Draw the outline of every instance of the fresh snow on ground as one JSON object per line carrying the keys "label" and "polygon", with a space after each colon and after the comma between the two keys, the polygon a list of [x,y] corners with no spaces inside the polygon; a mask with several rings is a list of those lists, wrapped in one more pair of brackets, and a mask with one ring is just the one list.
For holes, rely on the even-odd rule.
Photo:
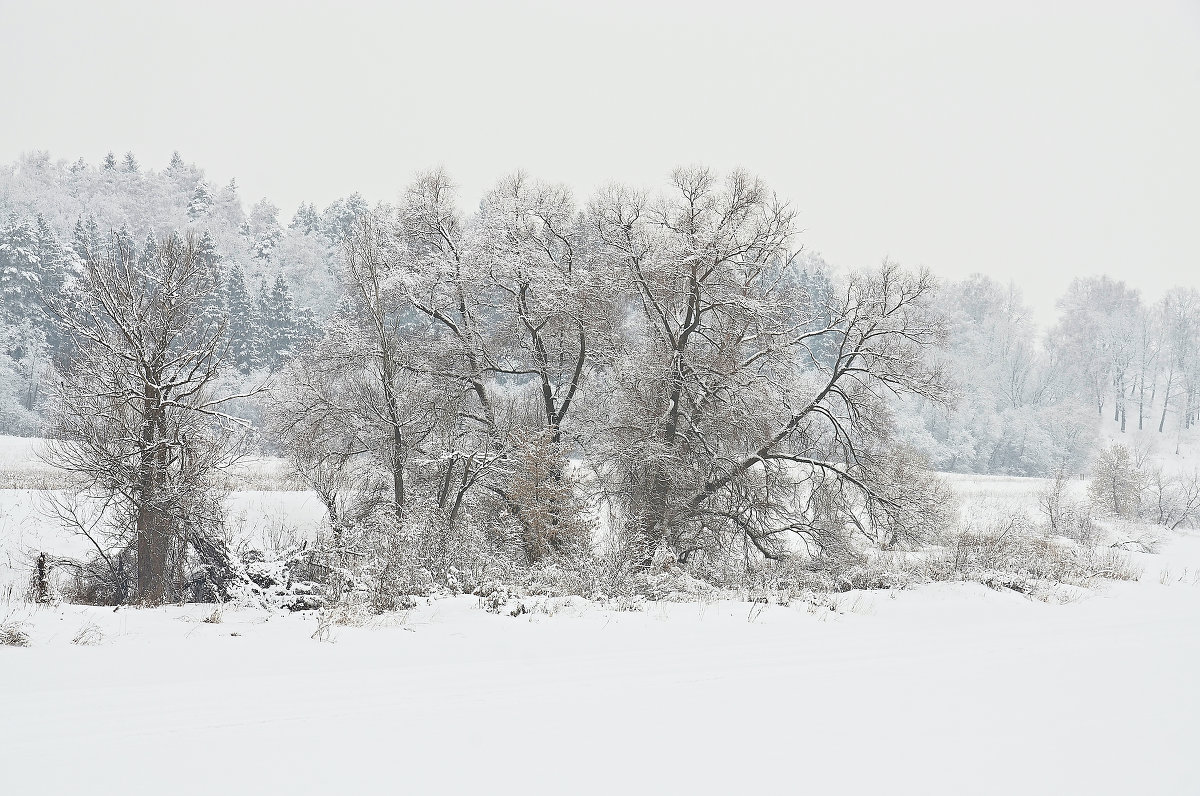
{"label": "fresh snow on ground", "polygon": [[[318,616],[226,607],[212,623],[213,605],[156,608],[32,607],[21,599],[32,553],[83,554],[37,513],[38,492],[0,488],[0,622],[22,623],[32,646],[0,648],[0,794],[29,794],[575,793],[1196,794],[1200,783],[1200,533],[1168,534],[1158,554],[1130,554],[1145,571],[1140,582],[1106,582],[1089,591],[1061,587],[1061,605],[968,583],[941,583],[909,589],[832,595],[824,608],[797,599],[789,607],[729,601],[648,604],[634,613],[572,599],[526,598],[535,611],[515,618],[487,613],[475,596],[433,599],[413,609],[318,631]],[[262,545],[308,537],[322,518],[319,500],[304,492],[236,492],[230,497],[231,523],[238,538]],[[1031,505],[1046,481],[950,475],[967,517],[979,523]],[[25,467],[33,442],[0,443],[0,467]]]}
{"label": "fresh snow on ground", "polygon": [[[573,600],[550,601],[548,611],[514,618],[486,613],[472,596],[442,599],[359,626],[333,626],[330,643],[313,640],[317,616],[226,609],[219,623],[204,623],[212,606],[117,610],[66,605],[15,611],[33,637],[30,648],[0,648],[0,771],[7,793],[751,793],[1200,793],[1200,535],[1173,538],[1161,554],[1138,556],[1147,569],[1140,583],[1112,583],[1061,606],[971,584],[940,584],[904,591],[842,594],[836,611],[739,603],[651,604],[643,612],[616,612]],[[98,644],[71,644],[86,629]]]}

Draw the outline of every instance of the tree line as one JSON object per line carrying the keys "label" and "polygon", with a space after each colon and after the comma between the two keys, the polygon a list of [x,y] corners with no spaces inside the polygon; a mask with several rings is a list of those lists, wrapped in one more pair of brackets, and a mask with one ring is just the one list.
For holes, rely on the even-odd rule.
{"label": "tree line", "polygon": [[497,185],[473,215],[462,214],[444,172],[422,174],[397,203],[359,215],[344,242],[343,299],[318,336],[288,359],[270,384],[247,392],[227,378],[240,364],[229,333],[234,311],[210,312],[218,286],[200,238],[172,235],[138,249],[119,234],[83,254],[83,275],[47,305],[73,347],[55,401],[51,460],[79,478],[78,494],[105,510],[88,515],[73,493],[58,510],[64,521],[96,542],[95,578],[111,595],[157,602],[201,587],[220,589],[232,566],[221,546],[214,474],[243,452],[249,424],[232,410],[252,399],[263,405],[268,433],[327,507],[331,535],[319,545],[320,566],[374,582],[380,594],[398,594],[417,570],[444,578],[498,559],[523,567],[594,557],[598,528],[607,528],[608,549],[635,570],[665,558],[720,579],[754,559],[773,560],[799,551],[836,556],[858,543],[888,548],[919,542],[945,520],[938,481],[893,432],[891,396],[947,397],[943,374],[926,354],[944,335],[931,276],[891,265],[843,276],[817,275],[797,245],[793,210],[755,177],[680,168],[656,195],[614,185],[577,207],[569,189],[516,174]]}
{"label": "tree line", "polygon": [[82,272],[84,253],[112,231],[143,243],[149,238],[161,239],[175,230],[196,230],[201,254],[217,272],[220,287],[213,299],[214,309],[227,310],[235,320],[228,330],[241,373],[276,368],[296,345],[314,334],[320,320],[331,312],[337,299],[335,271],[340,244],[354,217],[367,207],[359,195],[335,201],[319,213],[311,204],[300,208],[287,228],[280,224],[278,208],[263,200],[245,210],[234,181],[219,189],[208,183],[203,171],[175,154],[164,171],[144,170],[131,152],[120,158],[110,154],[99,164],[52,162],[46,154],[35,152],[0,170],[0,354],[0,433],[35,435],[43,432],[47,379],[51,377],[53,361],[68,356],[55,325],[47,320],[39,294],[53,295]]}
{"label": "tree line", "polygon": [[1038,329],[1018,288],[978,275],[943,285],[939,301],[948,314],[949,330],[945,355],[959,398],[952,407],[909,404],[907,434],[912,444],[928,452],[936,467],[950,471],[1050,477],[1062,469],[1073,475],[1083,474],[1092,463],[1100,433],[1150,432],[1178,446],[1200,418],[1200,297],[1195,287],[1176,286],[1155,302],[1146,302],[1135,288],[1106,276],[1077,277],[1058,301],[1059,319],[1049,330]]}
{"label": "tree line", "polygon": [[[229,549],[222,513],[223,471],[252,449],[283,455],[326,507],[328,532],[295,565],[332,583],[368,585],[385,605],[421,573],[445,582],[498,565],[585,568],[599,557],[635,573],[668,561],[719,582],[766,560],[853,558],[861,548],[904,549],[934,539],[950,520],[946,494],[933,469],[1040,475],[1086,470],[1096,441],[1096,407],[1124,429],[1131,419],[1180,434],[1196,421],[1196,292],[1179,288],[1153,308],[1143,308],[1136,291],[1106,278],[1078,279],[1062,302],[1061,322],[1042,337],[1017,291],[982,276],[940,286],[929,274],[887,262],[874,269],[838,273],[801,247],[793,209],[753,175],[678,168],[658,192],[613,184],[579,204],[568,187],[515,174],[500,181],[473,212],[463,212],[444,171],[419,174],[395,203],[368,207],[360,199],[300,209],[286,231],[265,201],[241,217],[230,208],[231,187],[216,193],[177,157],[163,174],[140,172],[135,159],[67,168],[35,157],[7,174],[9,187],[38,173],[81,185],[174,185],[156,218],[181,221],[177,227],[106,231],[94,218],[76,219],[66,246],[44,215],[4,227],[5,289],[5,328],[36,330],[44,347],[37,391],[22,407],[42,410],[53,462],[76,476],[78,488],[55,505],[58,518],[96,546],[85,577],[98,600],[158,600],[225,593],[246,571]],[[289,255],[320,241],[324,312],[296,308]],[[32,349],[13,345],[8,359],[28,368]]]}

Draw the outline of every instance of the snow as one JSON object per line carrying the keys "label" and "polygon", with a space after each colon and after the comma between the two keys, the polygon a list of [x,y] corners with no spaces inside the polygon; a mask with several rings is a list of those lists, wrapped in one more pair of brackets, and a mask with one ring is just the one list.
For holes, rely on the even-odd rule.
{"label": "snow", "polygon": [[[533,612],[514,618],[485,612],[475,597],[436,598],[408,611],[328,627],[328,642],[319,641],[317,614],[223,608],[212,623],[213,605],[154,608],[32,607],[0,589],[0,622],[24,622],[30,648],[0,647],[0,793],[179,794],[248,793],[846,793],[1193,794],[1200,789],[1200,533],[1166,535],[1159,554],[1131,554],[1145,570],[1140,583],[1109,582],[1087,592],[1062,587],[1063,605],[965,583],[940,583],[912,589],[832,595],[835,609],[712,601],[684,604],[648,603],[637,613],[570,599],[532,601]],[[70,546],[38,518],[34,491],[0,489],[0,586],[27,577],[27,551]],[[306,534],[321,520],[319,500],[302,492],[238,492],[230,498],[239,534]],[[1033,500],[1043,481],[955,475],[951,482],[975,515]],[[0,439],[0,465],[17,466],[28,459],[29,444]]]}
{"label": "snow", "polygon": [[[568,600],[519,618],[485,613],[473,597],[444,598],[360,626],[333,626],[331,644],[313,640],[317,617],[227,609],[217,624],[202,623],[211,606],[115,610],[70,606],[23,610],[34,646],[0,649],[0,764],[8,792],[68,793],[352,793],[360,791],[471,793],[744,793],[748,792],[931,793],[1195,793],[1200,785],[1200,677],[1200,535],[1171,540],[1161,555],[1146,556],[1142,582],[1112,584],[1065,605],[1052,605],[970,584],[941,584],[908,591],[843,594],[839,611],[736,603],[650,604],[644,612],[618,612]],[[101,643],[82,647],[70,641],[88,625],[101,629]]]}

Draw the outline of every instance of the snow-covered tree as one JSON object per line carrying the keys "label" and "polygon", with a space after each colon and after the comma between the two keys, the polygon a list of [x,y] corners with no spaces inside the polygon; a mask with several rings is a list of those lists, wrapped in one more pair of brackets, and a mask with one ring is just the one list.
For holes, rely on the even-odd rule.
{"label": "snow-covered tree", "polygon": [[[72,530],[88,535],[99,553],[107,596],[118,604],[132,597],[150,605],[178,597],[187,585],[181,578],[183,557],[190,549],[212,567],[228,563],[219,539],[221,504],[213,474],[234,461],[241,452],[242,425],[223,410],[233,396],[220,392],[217,381],[225,364],[224,329],[203,319],[204,297],[220,288],[198,253],[195,238],[170,237],[138,253],[125,237],[114,235],[104,248],[84,253],[82,276],[66,291],[48,304],[71,343],[72,359],[63,366],[56,390],[49,461],[78,479],[77,487],[54,501],[59,516]],[[80,521],[79,503],[69,495],[82,493],[105,508],[96,526]]]}
{"label": "snow-covered tree", "polygon": [[[940,374],[925,363],[924,350],[938,340],[942,327],[929,306],[934,284],[928,274],[910,274],[889,263],[875,272],[852,275],[839,287],[831,318],[811,310],[812,302],[802,297],[793,257],[786,256],[794,234],[794,212],[754,177],[737,171],[722,181],[705,169],[677,169],[670,192],[656,200],[626,188],[610,188],[593,203],[591,213],[609,257],[619,264],[629,288],[630,319],[625,350],[612,372],[612,436],[603,466],[612,471],[624,504],[625,521],[649,556],[663,546],[685,560],[697,552],[712,555],[744,542],[768,557],[780,555],[793,535],[819,547],[842,543],[853,527],[889,546],[920,530],[900,522],[904,504],[895,499],[886,393],[914,393],[938,400],[945,394]],[[812,512],[817,498],[834,506],[835,528]],[[824,362],[814,355],[814,348],[823,336],[836,354]]]}
{"label": "snow-covered tree", "polygon": [[251,209],[245,224],[245,233],[249,241],[249,246],[252,256],[261,260],[267,260],[283,235],[283,231],[279,223],[279,209],[268,201],[264,199],[256,203]]}
{"label": "snow-covered tree", "polygon": [[188,203],[187,212],[189,219],[196,220],[202,218],[208,215],[213,208],[214,202],[212,195],[206,183],[200,182],[195,187]]}
{"label": "snow-covered tree", "polygon": [[259,315],[249,293],[242,268],[236,264],[229,270],[225,287],[225,304],[229,318],[227,331],[231,360],[242,373],[248,373],[259,365],[262,335]]}

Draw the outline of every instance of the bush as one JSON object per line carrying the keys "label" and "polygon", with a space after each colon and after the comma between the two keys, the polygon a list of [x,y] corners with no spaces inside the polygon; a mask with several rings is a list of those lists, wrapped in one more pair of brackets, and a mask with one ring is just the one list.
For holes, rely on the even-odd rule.
{"label": "bush", "polygon": [[32,644],[29,636],[25,629],[25,624],[13,621],[6,621],[0,624],[0,646],[28,647]]}
{"label": "bush", "polygon": [[1137,517],[1141,510],[1142,492],[1146,483],[1145,477],[1134,461],[1128,448],[1119,444],[1113,444],[1099,453],[1092,468],[1088,491],[1094,506],[1109,515],[1129,519]]}
{"label": "bush", "polygon": [[1053,480],[1037,496],[1039,510],[1046,521],[1050,534],[1068,538],[1081,542],[1090,543],[1094,541],[1097,531],[1086,505],[1071,498],[1069,491],[1070,480],[1065,467],[1060,467],[1055,473]]}

